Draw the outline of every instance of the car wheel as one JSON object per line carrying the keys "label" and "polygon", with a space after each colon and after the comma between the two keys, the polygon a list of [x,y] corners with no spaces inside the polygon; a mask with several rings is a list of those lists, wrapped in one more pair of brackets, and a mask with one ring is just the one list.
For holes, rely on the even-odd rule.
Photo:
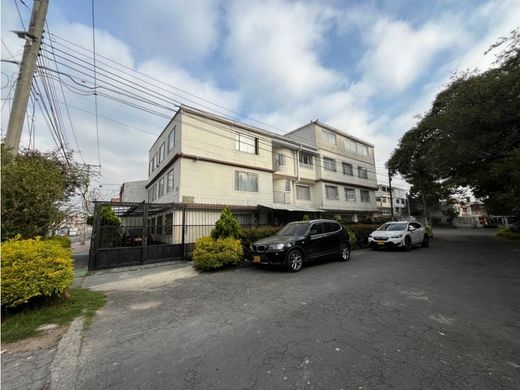
{"label": "car wheel", "polygon": [[410,251],[412,248],[412,242],[410,237],[408,236],[406,236],[405,239],[405,244],[404,248],[406,251]]}
{"label": "car wheel", "polygon": [[425,234],[423,239],[422,244],[421,242],[422,247],[426,248],[429,247],[429,238],[428,234]]}
{"label": "car wheel", "polygon": [[293,249],[288,253],[286,263],[286,267],[288,271],[293,272],[297,272],[301,270],[303,263],[303,255],[301,251],[297,249]]}
{"label": "car wheel", "polygon": [[339,247],[339,257],[340,261],[345,261],[345,262],[350,260],[350,255],[351,255],[349,246],[346,244],[341,244]]}

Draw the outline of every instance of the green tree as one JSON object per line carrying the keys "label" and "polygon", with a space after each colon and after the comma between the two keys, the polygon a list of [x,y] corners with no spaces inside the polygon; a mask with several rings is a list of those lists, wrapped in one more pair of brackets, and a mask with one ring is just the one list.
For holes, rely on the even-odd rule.
{"label": "green tree", "polygon": [[[20,234],[24,238],[29,238],[37,236],[46,236],[64,219],[63,205],[72,198],[78,188],[84,185],[86,179],[82,176],[78,165],[68,162],[59,156],[57,152],[45,153],[34,150],[22,150],[18,155],[14,156],[6,151],[6,147],[2,143],[1,148],[1,174],[2,184],[1,191],[2,241]],[[70,162],[72,156],[68,156]]]}
{"label": "green tree", "polygon": [[497,57],[495,67],[481,73],[467,72],[454,78],[446,88],[436,96],[431,108],[419,122],[403,136],[387,164],[391,171],[401,173],[412,185],[412,193],[426,194],[427,198],[446,198],[460,187],[469,187],[476,196],[483,199],[491,213],[520,213],[520,108],[520,30],[514,30],[509,38],[502,39],[491,48],[506,47]]}
{"label": "green tree", "polygon": [[222,212],[220,217],[217,221],[214,228],[211,232],[211,237],[214,239],[224,238],[229,237],[233,237],[239,239],[242,235],[242,229],[236,218],[228,207],[225,207]]}

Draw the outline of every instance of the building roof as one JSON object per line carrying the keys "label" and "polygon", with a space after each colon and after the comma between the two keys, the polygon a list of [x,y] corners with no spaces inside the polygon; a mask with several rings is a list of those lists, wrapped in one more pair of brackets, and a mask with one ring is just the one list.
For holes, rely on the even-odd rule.
{"label": "building roof", "polygon": [[[342,136],[363,144],[369,147],[374,147],[374,145],[370,143],[355,136],[351,135],[332,126],[322,122],[317,119],[317,120],[309,122],[311,123],[319,126],[335,133]],[[309,125],[307,124],[300,127],[285,134],[285,135],[290,137],[291,134]]]}
{"label": "building roof", "polygon": [[178,112],[182,111],[206,118],[225,124],[271,138],[273,140],[278,144],[293,149],[303,149],[311,152],[315,152],[319,149],[315,146],[302,142],[287,138],[285,135],[278,134],[234,120],[189,106],[185,105],[181,105]]}

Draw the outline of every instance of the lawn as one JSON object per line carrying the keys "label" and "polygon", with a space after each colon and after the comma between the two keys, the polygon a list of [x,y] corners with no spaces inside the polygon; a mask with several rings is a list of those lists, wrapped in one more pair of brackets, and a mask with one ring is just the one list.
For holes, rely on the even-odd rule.
{"label": "lawn", "polygon": [[497,235],[497,236],[506,238],[511,239],[520,239],[520,232],[516,232],[511,230],[506,229],[506,228],[502,226],[498,228]]}
{"label": "lawn", "polygon": [[42,325],[49,324],[67,325],[75,318],[81,315],[85,317],[86,324],[88,325],[99,308],[103,307],[106,301],[104,294],[83,289],[69,289],[70,297],[56,299],[37,305],[33,305],[9,311],[2,312],[1,337],[2,343],[9,343],[29,337],[37,336],[42,333],[36,329]]}

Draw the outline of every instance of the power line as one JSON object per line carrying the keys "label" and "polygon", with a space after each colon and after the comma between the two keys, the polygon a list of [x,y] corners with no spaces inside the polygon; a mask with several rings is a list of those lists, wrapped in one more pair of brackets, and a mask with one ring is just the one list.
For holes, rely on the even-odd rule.
{"label": "power line", "polygon": [[[63,84],[61,81],[60,74],[58,70],[57,64],[55,63],[57,74],[58,80],[60,87],[64,103],[70,126],[77,149],[79,155],[84,165],[85,161],[82,154],[78,141],[72,120],[68,106],[63,86]],[[52,50],[52,54],[54,55],[54,49],[51,41],[50,46]],[[47,22],[46,23],[47,31],[50,35],[50,30]]]}
{"label": "power line", "polygon": [[101,168],[100,150],[99,139],[99,129],[98,112],[97,89],[96,63],[96,52],[95,29],[95,15],[94,0],[91,0],[92,16],[92,34],[93,56],[94,78],[94,96],[95,106],[96,122],[95,120],[96,126],[96,137],[98,160],[98,164]]}

